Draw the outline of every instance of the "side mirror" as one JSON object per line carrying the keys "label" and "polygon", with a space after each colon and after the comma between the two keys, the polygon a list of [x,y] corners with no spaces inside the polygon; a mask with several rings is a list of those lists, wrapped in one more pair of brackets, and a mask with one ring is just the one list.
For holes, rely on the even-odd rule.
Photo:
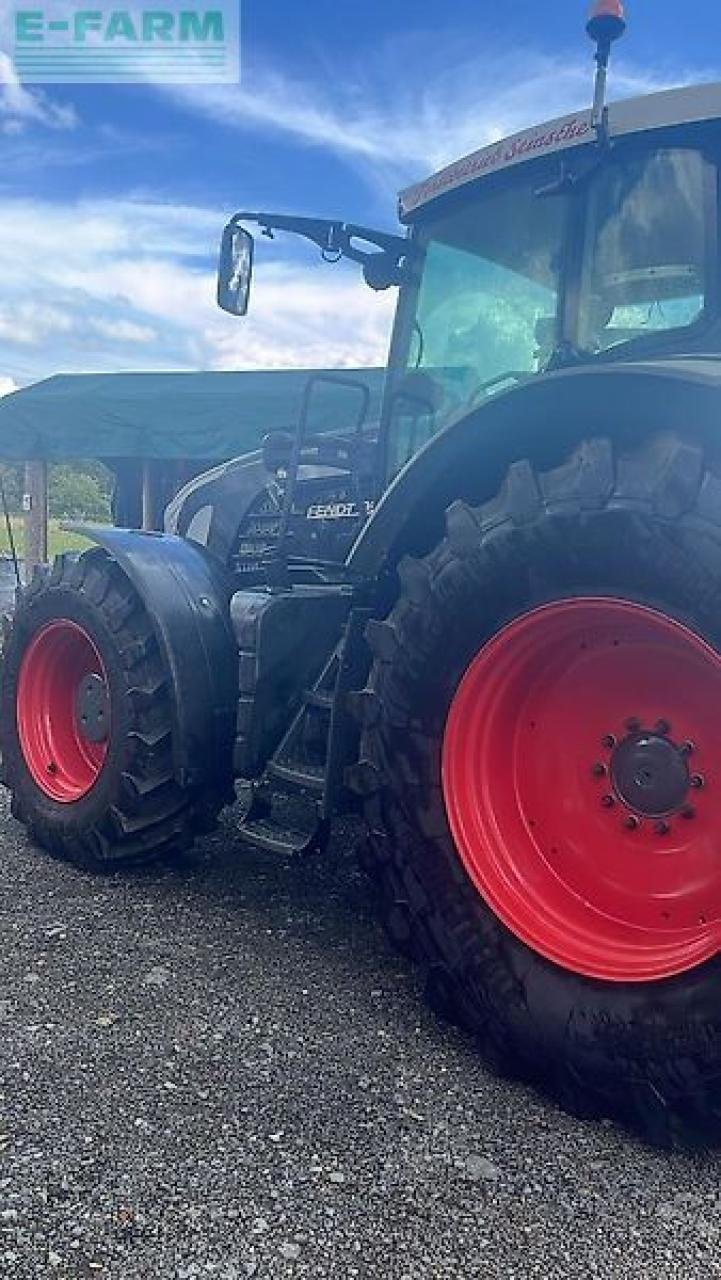
{"label": "side mirror", "polygon": [[219,258],[217,300],[219,307],[232,315],[243,316],[247,313],[253,268],[254,242],[253,236],[243,227],[232,221],[224,229]]}

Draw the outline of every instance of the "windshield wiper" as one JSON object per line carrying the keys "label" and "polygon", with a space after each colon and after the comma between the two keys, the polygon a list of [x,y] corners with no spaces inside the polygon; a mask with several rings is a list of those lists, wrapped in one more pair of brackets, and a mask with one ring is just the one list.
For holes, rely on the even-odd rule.
{"label": "windshield wiper", "polygon": [[580,167],[572,170],[565,161],[561,161],[558,177],[546,185],[534,190],[534,197],[538,199],[552,198],[563,195],[570,195],[582,190],[593,175],[604,165],[606,158],[606,151],[595,153],[592,159],[580,162]]}
{"label": "windshield wiper", "polygon": [[574,191],[578,183],[578,177],[561,161],[560,172],[558,177],[548,184],[534,190],[534,198],[543,199],[566,194]]}

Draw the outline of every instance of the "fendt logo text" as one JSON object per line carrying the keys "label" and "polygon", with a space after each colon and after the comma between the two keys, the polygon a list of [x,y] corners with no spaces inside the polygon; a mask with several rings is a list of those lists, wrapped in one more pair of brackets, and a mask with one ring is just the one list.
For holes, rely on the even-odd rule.
{"label": "fendt logo text", "polygon": [[239,27],[238,0],[213,0],[212,7],[196,7],[184,0],[167,0],[162,8],[98,6],[77,7],[55,2],[43,8],[21,8],[14,10],[12,36],[13,64],[19,79],[24,82],[169,83],[237,83],[239,79],[238,31]]}

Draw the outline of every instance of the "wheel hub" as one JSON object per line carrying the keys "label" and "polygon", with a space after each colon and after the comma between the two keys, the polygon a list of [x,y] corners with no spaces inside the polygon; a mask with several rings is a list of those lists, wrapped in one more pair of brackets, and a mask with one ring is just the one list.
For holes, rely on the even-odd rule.
{"label": "wheel hub", "polygon": [[636,603],[607,597],[566,599],[537,607],[506,625],[479,650],[464,674],[450,708],[443,743],[443,793],[451,831],[466,872],[492,911],[526,944],[570,971],[609,981],[657,981],[690,969],[721,952],[721,792],[714,769],[721,756],[721,653],[673,618]]}
{"label": "wheel hub", "polygon": [[100,674],[90,673],[79,684],[76,692],[75,707],[76,718],[79,730],[83,737],[93,743],[103,742],[107,739],[109,723],[109,697],[107,683]]}
{"label": "wheel hub", "polygon": [[642,730],[628,736],[615,747],[611,759],[610,771],[614,787],[620,799],[635,813],[647,817],[667,817],[683,809],[690,787],[690,771],[682,749],[667,737]]}
{"label": "wheel hub", "polygon": [[58,617],[39,627],[28,643],[19,670],[16,700],[16,717],[19,742],[26,766],[36,786],[49,798],[59,803],[70,804],[83,799],[93,788],[105,763],[109,744],[111,725],[110,691],[106,671],[95,641],[86,629],[73,619]]}

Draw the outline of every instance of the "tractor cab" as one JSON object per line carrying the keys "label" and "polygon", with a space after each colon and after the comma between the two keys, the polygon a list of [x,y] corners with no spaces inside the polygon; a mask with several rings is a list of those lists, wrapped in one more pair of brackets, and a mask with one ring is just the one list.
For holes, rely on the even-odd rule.
{"label": "tractor cab", "polygon": [[[463,162],[401,197],[402,216],[409,221],[412,270],[401,294],[384,422],[388,470],[392,476],[434,435],[459,416],[517,383],[563,366],[719,349],[715,262],[718,249],[718,126],[707,122],[632,133],[601,149],[583,116],[541,128]],[[683,108],[671,94],[658,103],[659,119]],[[554,140],[579,139],[574,149],[554,154]],[[484,176],[469,182],[462,176],[475,166]]]}
{"label": "tractor cab", "polygon": [[398,208],[405,235],[393,235],[350,224],[267,214],[237,214],[225,230],[217,296],[222,307],[238,315],[247,312],[254,242],[243,221],[257,220],[266,236],[290,230],[314,241],[327,261],[347,257],[361,264],[365,279],[374,289],[398,286],[399,294],[375,467],[377,494],[428,441],[470,409],[526,380],[566,366],[717,352],[721,346],[717,276],[721,85],[708,85],[657,94],[603,108],[601,129],[587,110],[541,125],[474,153],[402,193]]}

